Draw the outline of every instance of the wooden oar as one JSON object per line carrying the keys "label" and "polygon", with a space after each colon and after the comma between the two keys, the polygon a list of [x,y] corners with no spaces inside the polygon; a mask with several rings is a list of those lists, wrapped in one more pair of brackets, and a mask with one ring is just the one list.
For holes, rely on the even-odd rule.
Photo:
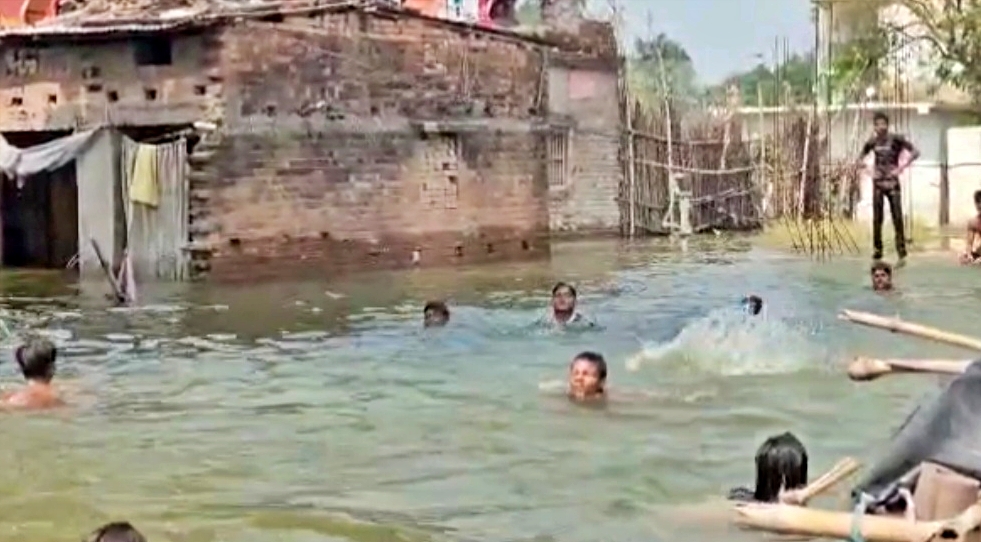
{"label": "wooden oar", "polygon": [[787,504],[806,505],[809,500],[831,488],[852,474],[860,468],[860,463],[851,457],[845,457],[837,463],[827,472],[817,479],[801,489],[782,492],[779,497],[780,501]]}
{"label": "wooden oar", "polygon": [[869,542],[924,542],[935,540],[963,541],[965,536],[981,524],[981,500],[954,518],[944,521],[911,521],[900,517],[881,515],[863,515],[856,519],[852,512],[838,512],[781,504],[741,504],[734,507],[734,523],[741,527],[775,533],[847,540],[852,539],[853,529],[857,529],[863,539]]}
{"label": "wooden oar", "polygon": [[847,372],[850,379],[857,381],[870,381],[885,375],[904,373],[957,374],[961,374],[973,362],[969,360],[931,359],[881,359],[861,357],[856,357],[848,367]]}
{"label": "wooden oar", "polygon": [[971,350],[981,351],[981,340],[958,334],[948,332],[927,326],[904,321],[898,318],[890,318],[864,312],[847,310],[843,310],[839,315],[839,319],[846,320],[854,323],[927,339]]}

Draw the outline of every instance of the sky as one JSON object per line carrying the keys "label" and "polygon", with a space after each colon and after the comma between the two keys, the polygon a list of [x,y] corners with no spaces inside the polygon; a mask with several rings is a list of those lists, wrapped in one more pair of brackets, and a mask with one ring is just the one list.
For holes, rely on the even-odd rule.
{"label": "sky", "polygon": [[[763,54],[767,63],[772,63],[775,38],[788,39],[791,51],[807,51],[813,48],[814,32],[811,16],[811,2],[807,0],[614,0],[624,12],[624,39],[631,47],[635,38],[647,35],[649,14],[651,31],[654,35],[663,32],[682,45],[693,59],[700,80],[704,83],[717,83],[729,75],[750,69],[760,62],[756,55]],[[610,0],[590,0],[589,9],[598,11],[611,4]]]}

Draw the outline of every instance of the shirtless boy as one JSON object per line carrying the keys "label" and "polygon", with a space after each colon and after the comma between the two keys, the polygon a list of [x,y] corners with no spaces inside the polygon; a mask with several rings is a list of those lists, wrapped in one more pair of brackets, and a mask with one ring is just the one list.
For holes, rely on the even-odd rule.
{"label": "shirtless boy", "polygon": [[0,398],[0,406],[9,408],[28,409],[45,409],[60,406],[64,404],[51,382],[55,374],[55,363],[57,352],[55,345],[49,340],[42,338],[32,338],[18,348],[15,353],[16,360],[27,383],[23,388],[17,391],[4,393]]}
{"label": "shirtless boy", "polygon": [[981,189],[974,192],[973,198],[977,214],[967,222],[967,233],[964,250],[960,257],[961,264],[970,264],[981,263],[981,248],[976,248],[976,244],[981,236]]}

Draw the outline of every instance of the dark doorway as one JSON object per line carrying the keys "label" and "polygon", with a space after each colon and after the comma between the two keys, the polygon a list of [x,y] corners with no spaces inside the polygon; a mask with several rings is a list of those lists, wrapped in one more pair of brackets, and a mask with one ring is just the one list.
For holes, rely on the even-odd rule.
{"label": "dark doorway", "polygon": [[[78,252],[78,195],[75,164],[71,162],[60,169],[19,180],[0,175],[0,220],[2,224],[2,238],[0,242],[2,249],[2,266],[10,267],[64,269]],[[68,132],[9,132],[3,134],[9,143],[17,147],[26,148],[65,136]]]}

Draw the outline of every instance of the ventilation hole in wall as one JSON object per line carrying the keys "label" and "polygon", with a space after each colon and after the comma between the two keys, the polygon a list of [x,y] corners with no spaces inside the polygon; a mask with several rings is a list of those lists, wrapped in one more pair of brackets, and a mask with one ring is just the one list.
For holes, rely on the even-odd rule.
{"label": "ventilation hole in wall", "polygon": [[370,113],[372,116],[376,116],[379,115],[379,109],[378,107],[373,105],[373,106],[370,107]]}
{"label": "ventilation hole in wall", "polygon": [[98,84],[94,84],[86,86],[86,91],[90,93],[97,93],[102,91],[103,89],[102,85]]}
{"label": "ventilation hole in wall", "polygon": [[449,183],[454,185],[458,184],[458,177],[454,175],[450,175],[446,177]]}
{"label": "ventilation hole in wall", "polygon": [[457,244],[454,248],[454,253],[456,257],[461,257],[464,255],[463,250],[463,246],[459,244]]}
{"label": "ventilation hole in wall", "polygon": [[155,101],[157,98],[157,90],[152,88],[145,88],[144,91],[145,99],[148,101]]}
{"label": "ventilation hole in wall", "polygon": [[284,234],[286,233],[282,234],[282,241],[285,243],[289,243],[292,241],[292,237],[288,234]]}
{"label": "ventilation hole in wall", "polygon": [[494,112],[492,104],[488,103],[486,103],[483,110],[484,115],[488,117],[492,117],[494,116]]}
{"label": "ventilation hole in wall", "polygon": [[267,117],[272,117],[276,115],[276,113],[277,109],[275,104],[267,104],[264,108],[264,112]]}
{"label": "ventilation hole in wall", "polygon": [[228,240],[228,246],[238,248],[242,246],[242,240],[237,237],[232,237],[232,238]]}
{"label": "ventilation hole in wall", "polygon": [[10,105],[16,107],[22,106],[23,104],[23,98],[21,97],[12,97],[10,101]]}
{"label": "ventilation hole in wall", "polygon": [[324,240],[327,240],[331,238],[331,236],[330,232],[326,231],[320,231],[319,234],[320,238]]}
{"label": "ventilation hole in wall", "polygon": [[107,94],[107,98],[109,102],[116,102],[119,100],[119,96],[117,91],[108,91]]}
{"label": "ventilation hole in wall", "polygon": [[529,244],[526,240],[522,240],[521,243],[521,248],[526,251],[530,249],[530,245]]}
{"label": "ventilation hole in wall", "polygon": [[490,254],[494,253],[494,245],[491,243],[487,243],[486,246],[486,250],[488,254]]}
{"label": "ventilation hole in wall", "polygon": [[53,105],[57,104],[58,100],[57,95],[53,94],[49,94],[47,99],[48,103]]}
{"label": "ventilation hole in wall", "polygon": [[205,85],[195,85],[194,88],[194,94],[200,96],[204,96],[206,93],[207,89]]}

